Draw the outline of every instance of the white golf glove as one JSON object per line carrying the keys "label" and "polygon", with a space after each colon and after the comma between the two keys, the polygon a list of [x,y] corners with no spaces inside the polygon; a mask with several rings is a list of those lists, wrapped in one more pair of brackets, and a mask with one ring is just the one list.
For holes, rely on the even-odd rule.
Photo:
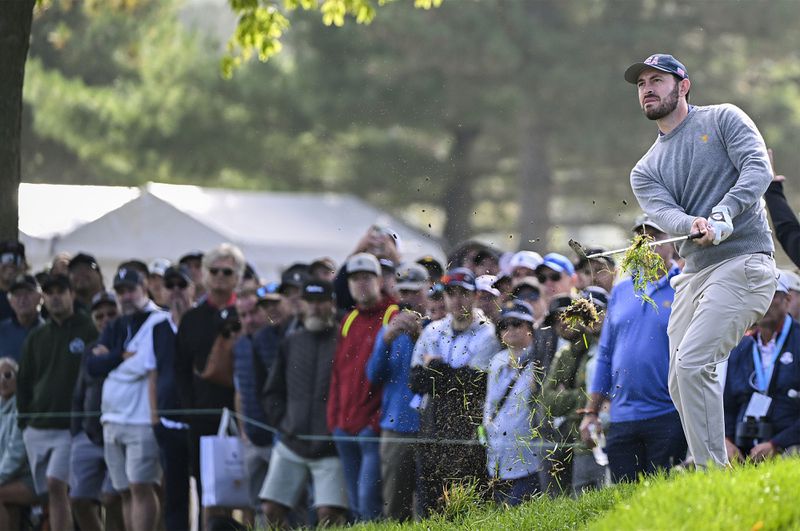
{"label": "white golf glove", "polygon": [[709,224],[713,229],[715,234],[714,239],[712,242],[714,245],[718,245],[730,236],[733,231],[733,226],[731,217],[728,208],[724,206],[717,206],[712,209],[712,213],[708,219]]}

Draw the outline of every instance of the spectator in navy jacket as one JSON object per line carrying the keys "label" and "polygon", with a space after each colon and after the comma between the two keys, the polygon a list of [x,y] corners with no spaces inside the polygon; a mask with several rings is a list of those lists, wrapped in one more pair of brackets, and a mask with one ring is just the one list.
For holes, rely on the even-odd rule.
{"label": "spectator in navy jacket", "polygon": [[[374,384],[383,386],[380,423],[382,440],[380,446],[382,485],[385,517],[403,521],[411,518],[415,479],[415,464],[414,445],[409,443],[415,439],[419,428],[419,414],[410,405],[413,394],[408,386],[414,344],[421,331],[421,321],[425,308],[426,291],[428,287],[428,271],[418,263],[406,263],[398,268],[396,287],[399,294],[399,306],[403,309],[391,321],[378,332],[372,354],[367,365],[367,377]],[[397,439],[406,439],[410,442],[397,442]]]}
{"label": "spectator in navy jacket", "polygon": [[[782,453],[786,449],[800,444],[800,359],[800,325],[788,314],[789,288],[785,278],[781,276],[770,307],[758,323],[754,334],[746,336],[732,352],[729,361],[724,395],[726,444],[729,460],[742,461],[746,455],[757,462]],[[767,396],[771,402],[762,412],[750,411],[753,415],[746,418],[747,406]]]}

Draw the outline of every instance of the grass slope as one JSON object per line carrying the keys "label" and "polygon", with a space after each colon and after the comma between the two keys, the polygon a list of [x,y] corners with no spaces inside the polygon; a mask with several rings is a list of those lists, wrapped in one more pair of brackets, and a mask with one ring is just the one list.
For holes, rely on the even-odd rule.
{"label": "grass slope", "polygon": [[351,528],[363,531],[433,531],[459,529],[490,530],[562,530],[567,529],[614,530],[675,530],[682,529],[763,531],[777,529],[800,529],[800,458],[779,459],[756,467],[750,465],[730,471],[714,470],[704,473],[686,473],[646,479],[637,484],[618,485],[600,491],[587,493],[578,499],[565,498],[551,499],[542,497],[515,508],[485,507],[468,500],[454,500],[459,506],[446,517],[440,516],[418,522],[402,524],[388,522],[359,524]]}

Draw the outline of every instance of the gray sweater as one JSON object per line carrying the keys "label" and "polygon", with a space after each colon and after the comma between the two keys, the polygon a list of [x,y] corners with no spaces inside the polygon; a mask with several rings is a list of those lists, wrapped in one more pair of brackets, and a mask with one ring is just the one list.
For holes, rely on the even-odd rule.
{"label": "gray sweater", "polygon": [[661,135],[632,170],[630,179],[633,191],[642,209],[670,235],[677,236],[689,234],[694,217],[708,217],[716,205],[728,207],[735,231],[717,246],[701,247],[693,242],[683,242],[678,252],[686,261],[684,272],[692,273],[736,256],[760,252],[774,252],[774,247],[765,212],[760,200],[772,180],[772,171],[764,141],[753,121],[739,108],[731,104],[695,106],[684,120],[669,134]]}

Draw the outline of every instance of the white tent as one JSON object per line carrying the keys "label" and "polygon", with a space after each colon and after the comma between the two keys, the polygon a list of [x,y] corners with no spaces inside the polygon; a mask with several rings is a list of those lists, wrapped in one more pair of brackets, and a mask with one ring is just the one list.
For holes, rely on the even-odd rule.
{"label": "white tent", "polygon": [[[202,188],[194,186],[150,183],[140,189],[120,187],[75,187],[75,200],[50,207],[63,222],[81,224],[70,211],[82,212],[83,204],[104,204],[135,190],[135,196],[62,235],[42,233],[30,235],[50,237],[49,257],[30,256],[35,265],[40,265],[56,253],[85,251],[95,255],[108,276],[120,262],[134,257],[148,261],[159,256],[174,260],[187,251],[194,249],[206,250],[224,241],[237,244],[264,279],[277,279],[282,269],[293,262],[309,262],[317,257],[328,256],[341,263],[369,227],[375,224],[391,228],[399,236],[404,259],[415,259],[428,253],[443,261],[443,252],[435,240],[379,210],[352,196],[336,194],[257,192]],[[30,220],[49,214],[39,206],[48,202],[36,199],[33,188],[25,199],[21,193],[20,209],[26,213],[20,217]],[[40,189],[43,196],[53,194],[48,185],[25,185]],[[21,231],[27,226],[21,221]]]}

